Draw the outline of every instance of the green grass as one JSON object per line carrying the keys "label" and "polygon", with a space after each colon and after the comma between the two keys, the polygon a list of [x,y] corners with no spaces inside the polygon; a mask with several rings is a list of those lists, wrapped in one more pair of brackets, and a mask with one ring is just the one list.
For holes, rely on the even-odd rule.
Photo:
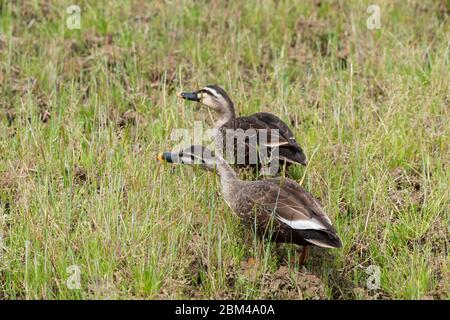
{"label": "green grass", "polygon": [[[448,257],[450,156],[449,21],[449,1],[319,1],[234,1],[224,4],[220,1],[130,1],[125,4],[114,1],[76,1],[81,8],[81,30],[66,29],[66,8],[74,1],[0,1],[0,234],[0,298],[12,299],[159,298],[223,298],[448,299],[449,267]],[[220,84],[229,92],[241,116],[262,110],[273,112],[289,123],[311,161],[308,167],[293,167],[292,172],[314,196],[321,200],[345,244],[340,250],[316,250],[304,268],[287,262],[299,256],[295,249],[288,246],[282,252],[273,245],[256,239],[245,229],[220,197],[217,178],[195,168],[162,166],[155,161],[156,153],[174,147],[169,135],[174,128],[191,128],[195,119],[203,121],[205,128],[211,126],[211,116],[190,104],[177,100],[174,92],[182,88],[195,89],[210,83]],[[366,29],[367,6],[377,3],[381,9],[381,30]],[[380,266],[380,289],[370,290],[366,287],[368,265]],[[70,265],[78,265],[81,273],[81,289],[67,288]],[[255,257],[255,264],[244,263],[250,257]]]}

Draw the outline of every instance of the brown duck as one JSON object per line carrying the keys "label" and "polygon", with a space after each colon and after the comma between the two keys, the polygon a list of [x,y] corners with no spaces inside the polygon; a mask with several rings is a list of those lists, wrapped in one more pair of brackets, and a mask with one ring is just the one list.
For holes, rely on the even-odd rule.
{"label": "brown duck", "polygon": [[326,213],[318,202],[294,180],[282,177],[253,181],[246,181],[240,180],[235,172],[220,156],[216,156],[207,148],[200,146],[192,146],[180,152],[163,152],[158,155],[158,159],[163,162],[192,164],[196,163],[209,170],[215,170],[220,177],[222,194],[225,201],[242,220],[246,224],[252,227],[256,227],[257,233],[261,236],[266,237],[276,242],[292,243],[305,247],[299,260],[302,265],[307,255],[307,248],[312,245],[327,248],[340,248],[342,243]]}
{"label": "brown duck", "polygon": [[[199,90],[192,92],[182,92],[177,95],[186,100],[195,101],[200,103],[215,111],[218,115],[218,119],[213,127],[225,138],[228,130],[235,131],[239,129],[245,130],[254,129],[257,133],[261,130],[266,130],[268,136],[264,143],[270,153],[276,147],[278,154],[274,160],[278,160],[280,165],[289,165],[295,163],[305,165],[307,164],[306,157],[302,149],[295,139],[294,135],[285,122],[273,114],[265,112],[259,112],[249,116],[236,117],[234,105],[227,93],[220,87],[216,85],[208,85]],[[259,166],[261,161],[259,156],[256,162],[250,162],[249,150],[256,149],[255,146],[250,145],[249,138],[244,141],[246,153],[244,163],[240,163],[234,160],[233,164],[245,166]],[[237,154],[238,140],[233,141],[235,155]],[[224,142],[220,147],[224,150]],[[278,133],[270,133],[274,130]],[[259,137],[257,143],[261,143]],[[231,163],[229,158],[226,159]],[[221,153],[226,155],[226,152]]]}

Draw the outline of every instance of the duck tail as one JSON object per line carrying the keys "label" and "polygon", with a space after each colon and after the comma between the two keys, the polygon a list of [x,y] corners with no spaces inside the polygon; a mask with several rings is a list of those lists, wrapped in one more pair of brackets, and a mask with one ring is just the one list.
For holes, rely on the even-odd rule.
{"label": "duck tail", "polygon": [[307,241],[312,244],[320,247],[329,248],[341,248],[342,246],[342,241],[338,235],[336,233],[332,232],[317,232],[314,237],[306,238],[304,239]]}
{"label": "duck tail", "polygon": [[293,163],[298,163],[303,165],[307,165],[307,160],[306,156],[301,148],[297,145],[297,148],[289,148],[281,146],[279,149],[279,157],[284,160]]}

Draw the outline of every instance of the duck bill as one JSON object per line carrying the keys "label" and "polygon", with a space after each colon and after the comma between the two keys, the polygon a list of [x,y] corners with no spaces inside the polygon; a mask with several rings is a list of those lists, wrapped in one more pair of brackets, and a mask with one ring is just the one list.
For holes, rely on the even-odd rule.
{"label": "duck bill", "polygon": [[196,101],[196,102],[200,100],[200,94],[197,92],[180,92],[182,93],[178,93],[177,96],[183,99],[192,101]]}
{"label": "duck bill", "polygon": [[157,154],[157,159],[159,162],[164,162],[173,163],[173,159],[172,154],[171,152],[162,152]]}

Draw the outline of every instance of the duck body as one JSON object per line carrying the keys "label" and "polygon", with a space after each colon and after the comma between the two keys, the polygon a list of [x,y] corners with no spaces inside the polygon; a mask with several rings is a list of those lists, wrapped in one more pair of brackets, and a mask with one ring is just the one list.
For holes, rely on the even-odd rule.
{"label": "duck body", "polygon": [[[226,122],[217,129],[223,137],[227,137],[227,131],[230,130],[236,132],[241,129],[244,132],[251,132],[253,129],[257,136],[253,141],[247,134],[241,141],[244,141],[243,149],[245,153],[244,157],[245,161],[239,161],[238,157],[240,144],[239,139],[235,134],[233,144],[233,159],[226,159],[239,167],[259,167],[264,160],[262,156],[258,153],[256,159],[252,161],[251,152],[253,150],[261,149],[263,145],[267,148],[267,152],[266,156],[273,161],[279,161],[279,166],[288,166],[295,163],[306,165],[306,157],[302,149],[295,139],[294,134],[284,122],[274,114],[264,112],[260,112],[249,116],[237,117]],[[225,151],[226,149],[226,140],[222,139],[218,147]],[[263,130],[265,134],[261,134]],[[226,155],[226,151],[222,152]],[[274,150],[278,151],[275,154]]]}
{"label": "duck body", "polygon": [[256,229],[258,235],[276,242],[293,243],[303,246],[312,245],[329,248],[340,248],[342,244],[330,220],[318,202],[295,181],[288,178],[277,178],[253,181],[222,182],[222,191],[224,199],[227,203],[246,225]]}
{"label": "duck body", "polygon": [[[226,157],[228,162],[238,167],[245,167],[260,168],[264,160],[277,161],[280,166],[284,165],[288,166],[295,163],[306,165],[307,161],[304,152],[296,140],[294,135],[285,122],[275,115],[267,112],[261,112],[248,116],[236,117],[234,105],[227,93],[220,87],[216,85],[209,85],[197,91],[193,92],[183,92],[178,95],[184,99],[199,102],[215,111],[219,116],[214,126],[220,135],[220,139],[216,139],[216,146]],[[256,141],[252,136],[238,137],[233,137],[231,143],[228,139],[227,132],[234,131],[235,133],[244,132],[252,132],[256,133]],[[259,152],[265,148],[266,154]],[[229,156],[232,151],[232,157]]]}

